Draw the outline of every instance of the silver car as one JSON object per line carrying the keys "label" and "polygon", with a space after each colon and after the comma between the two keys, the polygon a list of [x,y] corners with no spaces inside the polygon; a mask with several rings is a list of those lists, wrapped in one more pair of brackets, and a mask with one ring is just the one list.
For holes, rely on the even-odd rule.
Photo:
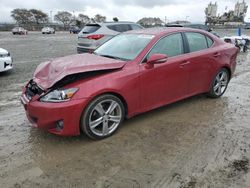
{"label": "silver car", "polygon": [[90,53],[92,52],[98,47],[114,36],[122,32],[123,32],[131,30],[142,29],[143,27],[135,23],[131,22],[106,22],[102,23],[98,23],[88,24],[78,33],[78,41],[77,52],[80,53]]}

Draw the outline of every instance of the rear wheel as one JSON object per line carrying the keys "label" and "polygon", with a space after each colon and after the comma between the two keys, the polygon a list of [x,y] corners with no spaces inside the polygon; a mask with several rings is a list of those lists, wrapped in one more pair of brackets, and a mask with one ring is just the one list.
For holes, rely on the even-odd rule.
{"label": "rear wheel", "polygon": [[98,97],[90,103],[84,112],[81,118],[81,127],[87,136],[93,139],[102,139],[110,136],[114,134],[117,130],[122,122],[123,121],[125,112],[123,104],[119,98],[113,95],[107,94]]}
{"label": "rear wheel", "polygon": [[213,98],[217,98],[223,95],[227,88],[229,81],[229,73],[227,69],[225,68],[224,68],[220,70],[215,77],[213,81],[212,86],[208,94],[209,97]]}

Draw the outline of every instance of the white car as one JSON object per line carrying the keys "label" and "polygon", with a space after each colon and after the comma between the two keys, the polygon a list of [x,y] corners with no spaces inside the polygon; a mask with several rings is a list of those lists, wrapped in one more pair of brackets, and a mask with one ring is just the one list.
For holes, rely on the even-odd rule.
{"label": "white car", "polygon": [[22,35],[27,35],[28,33],[29,32],[25,29],[21,27],[14,27],[12,30],[13,35],[17,35],[15,34]]}
{"label": "white car", "polygon": [[49,27],[45,27],[43,28],[42,29],[42,34],[55,34],[55,30],[53,28]]}
{"label": "white car", "polygon": [[9,70],[13,68],[12,62],[13,62],[9,52],[6,50],[2,48],[0,48],[0,72],[8,71]]}
{"label": "white car", "polygon": [[228,43],[234,44],[235,46],[239,48],[240,51],[247,52],[250,48],[250,36],[243,35],[241,36],[227,36],[220,38],[223,40]]}

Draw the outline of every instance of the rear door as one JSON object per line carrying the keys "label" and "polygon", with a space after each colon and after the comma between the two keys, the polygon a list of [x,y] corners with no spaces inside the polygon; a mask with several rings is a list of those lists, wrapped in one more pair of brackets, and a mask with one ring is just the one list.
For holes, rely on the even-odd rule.
{"label": "rear door", "polygon": [[192,95],[205,92],[209,89],[214,70],[217,65],[218,65],[217,61],[218,57],[219,59],[220,53],[216,51],[216,48],[213,48],[213,40],[209,37],[208,36],[201,33],[195,32],[185,32],[186,41],[187,41],[189,49],[189,55],[188,62],[189,62],[186,66],[189,72],[189,76],[188,95]]}
{"label": "rear door", "polygon": [[184,98],[187,92],[188,77],[188,73],[185,67],[182,65],[186,63],[186,56],[184,53],[183,39],[181,33],[175,33],[160,39],[157,43],[152,49],[147,56],[147,60],[152,54],[165,54],[168,56],[168,60],[165,62],[160,64],[156,64],[152,67],[149,68],[146,63],[141,64],[140,69],[141,100],[142,108],[148,110],[161,106],[168,103],[176,101],[181,98]]}

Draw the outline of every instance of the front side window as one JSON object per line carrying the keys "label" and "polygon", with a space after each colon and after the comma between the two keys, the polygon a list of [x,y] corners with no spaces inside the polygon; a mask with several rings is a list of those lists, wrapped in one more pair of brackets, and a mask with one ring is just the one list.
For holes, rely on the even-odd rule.
{"label": "front side window", "polygon": [[183,54],[184,50],[183,49],[183,44],[182,35],[179,33],[175,34],[172,34],[160,40],[152,49],[148,55],[148,57],[147,59],[154,54],[165,54],[169,57],[171,57]]}
{"label": "front side window", "polygon": [[192,32],[187,32],[186,34],[185,32],[188,41],[189,47],[190,52],[193,52],[202,50],[208,48],[208,46],[206,36],[203,35],[203,34]]}

